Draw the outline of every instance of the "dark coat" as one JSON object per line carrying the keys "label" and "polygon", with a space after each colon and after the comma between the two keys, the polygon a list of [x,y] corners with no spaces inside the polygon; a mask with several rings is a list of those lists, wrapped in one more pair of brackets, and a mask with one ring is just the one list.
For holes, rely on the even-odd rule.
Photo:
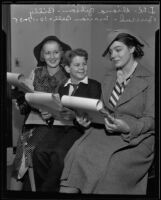
{"label": "dark coat", "polygon": [[111,110],[115,117],[125,120],[130,127],[130,133],[126,135],[124,134],[117,134],[113,135],[102,129],[96,129],[92,128],[75,143],[69,152],[65,160],[65,167],[62,176],[62,185],[70,186],[78,188],[84,193],[107,194],[145,194],[146,192],[148,170],[153,160],[154,154],[154,82],[153,75],[145,68],[139,64],[138,65],[134,74],[119,100],[117,107],[114,109],[110,106],[109,101],[110,96],[116,81],[116,73],[111,73],[106,76],[102,85],[103,100],[107,108]]}
{"label": "dark coat", "polygon": [[[101,84],[95,80],[91,79],[88,78],[88,85],[81,82],[80,83],[80,84],[74,95],[75,96],[82,97],[91,98],[100,99],[101,95]],[[65,88],[64,85],[65,84],[61,85],[58,92],[60,95],[61,98],[64,95],[68,95],[69,91],[69,86],[68,84]]]}

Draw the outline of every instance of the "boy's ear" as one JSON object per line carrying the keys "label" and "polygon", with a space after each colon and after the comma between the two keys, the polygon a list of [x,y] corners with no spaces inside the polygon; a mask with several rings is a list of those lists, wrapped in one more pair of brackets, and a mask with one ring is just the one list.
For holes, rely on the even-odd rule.
{"label": "boy's ear", "polygon": [[70,73],[70,67],[66,65],[65,67],[64,67],[67,73]]}

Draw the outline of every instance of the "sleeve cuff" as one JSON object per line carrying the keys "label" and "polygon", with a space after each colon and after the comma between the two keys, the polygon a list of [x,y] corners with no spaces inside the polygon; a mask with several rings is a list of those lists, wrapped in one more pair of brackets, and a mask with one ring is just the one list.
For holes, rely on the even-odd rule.
{"label": "sleeve cuff", "polygon": [[141,121],[139,121],[133,117],[129,116],[123,116],[119,117],[119,116],[117,117],[125,121],[129,126],[130,127],[130,131],[127,133],[122,133],[121,136],[124,141],[129,142],[133,139],[139,136],[141,133],[144,126],[144,123]]}

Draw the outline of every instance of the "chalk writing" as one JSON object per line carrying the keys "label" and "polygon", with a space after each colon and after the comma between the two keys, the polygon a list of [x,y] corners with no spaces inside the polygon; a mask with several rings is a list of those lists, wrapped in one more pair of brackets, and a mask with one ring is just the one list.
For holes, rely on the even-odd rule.
{"label": "chalk writing", "polygon": [[[83,6],[80,8],[78,7],[67,10],[62,10],[62,12],[66,13],[83,13],[89,15],[87,16],[92,16],[93,12],[94,14],[95,9],[93,7],[87,8]],[[57,12],[61,12],[60,10]]]}
{"label": "chalk writing", "polygon": [[119,13],[130,13],[131,12],[129,8],[126,6],[122,6],[118,5],[114,8],[113,9],[109,9],[103,10],[102,8],[99,12],[98,10],[98,14],[103,14],[116,13],[114,14]]}
{"label": "chalk writing", "polygon": [[141,14],[146,13],[154,15],[155,13],[156,15],[156,13],[153,6],[148,7],[142,6],[143,7],[139,6],[138,8],[139,9],[135,11],[139,14]]}
{"label": "chalk writing", "polygon": [[80,22],[89,22],[94,21],[98,22],[105,21],[117,21],[121,23],[154,23],[156,22],[158,18],[157,14],[156,7],[149,5],[151,6],[140,6],[140,5],[133,7],[131,5],[131,7],[123,5],[119,5],[107,6],[103,9],[96,6],[95,7],[93,6],[75,5],[73,6],[63,7],[58,9],[58,8],[54,6],[50,7],[45,7],[35,8],[31,10],[29,10],[26,17],[20,16],[15,16],[11,18],[13,19],[15,23],[30,22],[30,23],[35,22],[54,22],[58,21],[67,22],[73,21]]}
{"label": "chalk writing", "polygon": [[125,15],[121,14],[120,17],[119,21],[124,23],[127,22],[131,23],[136,22],[142,22],[153,23],[151,22],[156,21],[156,18],[152,16],[150,16],[146,18],[147,17],[142,18],[136,17],[128,17],[128,19]]}
{"label": "chalk writing", "polygon": [[45,14],[54,13],[55,11],[54,7],[50,7],[48,8],[35,8],[34,10],[30,11],[31,16],[33,14]]}

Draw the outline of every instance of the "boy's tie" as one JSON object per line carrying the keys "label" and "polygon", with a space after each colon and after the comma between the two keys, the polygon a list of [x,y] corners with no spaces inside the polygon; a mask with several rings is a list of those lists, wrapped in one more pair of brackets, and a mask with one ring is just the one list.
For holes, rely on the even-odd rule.
{"label": "boy's tie", "polygon": [[73,88],[73,90],[71,94],[71,96],[75,94],[75,93],[78,88],[79,84],[74,84],[70,83],[70,84]]}

